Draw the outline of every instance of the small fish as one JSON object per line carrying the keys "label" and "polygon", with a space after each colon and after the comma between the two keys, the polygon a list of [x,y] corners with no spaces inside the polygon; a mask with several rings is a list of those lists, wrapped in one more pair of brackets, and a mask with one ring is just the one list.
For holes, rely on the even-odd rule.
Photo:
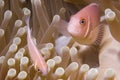
{"label": "small fish", "polygon": [[68,33],[73,37],[73,39],[79,43],[84,44],[90,44],[94,42],[95,38],[95,36],[96,36],[98,35],[94,32],[97,32],[98,29],[95,28],[100,24],[100,11],[98,5],[95,3],[91,3],[91,4],[87,6],[78,12],[74,15],[72,15],[68,24],[67,29]]}
{"label": "small fish", "polygon": [[33,62],[34,66],[37,71],[41,71],[43,75],[46,75],[48,72],[48,67],[44,59],[41,54],[38,50],[33,41],[32,42],[31,32],[29,26],[28,27],[27,36],[28,48],[30,56]]}

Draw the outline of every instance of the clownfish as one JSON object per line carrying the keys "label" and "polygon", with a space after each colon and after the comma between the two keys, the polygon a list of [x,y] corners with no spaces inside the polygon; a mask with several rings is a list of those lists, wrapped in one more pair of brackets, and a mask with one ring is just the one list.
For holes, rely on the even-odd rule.
{"label": "clownfish", "polygon": [[98,27],[100,23],[100,11],[99,7],[96,3],[92,3],[82,9],[78,12],[76,14],[72,15],[69,21],[70,22],[68,22],[61,20],[61,23],[58,25],[61,26],[57,28],[58,31],[64,35],[69,36],[67,35],[72,36],[72,38],[76,41],[81,44],[91,44],[95,41],[98,34],[99,27],[98,29]]}
{"label": "clownfish", "polygon": [[72,15],[68,24],[67,29],[68,33],[73,37],[73,39],[79,43],[84,44],[90,44],[94,42],[96,38],[97,34],[96,28],[100,23],[100,10],[97,4],[96,3],[92,3],[90,4],[78,12],[74,15]]}

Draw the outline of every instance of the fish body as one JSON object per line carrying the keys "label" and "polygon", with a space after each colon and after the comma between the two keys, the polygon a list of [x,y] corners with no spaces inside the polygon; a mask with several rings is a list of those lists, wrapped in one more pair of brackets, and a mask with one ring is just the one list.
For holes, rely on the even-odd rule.
{"label": "fish body", "polygon": [[43,75],[46,75],[48,72],[48,67],[44,59],[41,54],[38,50],[33,41],[31,36],[31,32],[28,26],[27,37],[28,47],[29,53],[33,63],[36,70],[42,72]]}
{"label": "fish body", "polygon": [[94,38],[98,35],[94,32],[98,32],[95,30],[97,30],[96,28],[100,23],[100,11],[98,5],[96,3],[92,3],[90,4],[78,12],[74,15],[72,15],[68,24],[67,30],[69,34],[73,37],[74,40],[75,38],[75,42],[76,41],[82,44],[82,43],[85,44],[89,44],[94,43],[92,42],[96,39]]}

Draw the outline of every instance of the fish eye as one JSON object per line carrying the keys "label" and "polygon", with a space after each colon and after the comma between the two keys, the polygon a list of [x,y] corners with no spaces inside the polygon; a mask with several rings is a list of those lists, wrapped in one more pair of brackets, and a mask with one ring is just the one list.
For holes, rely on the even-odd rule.
{"label": "fish eye", "polygon": [[38,67],[37,71],[40,72],[40,69]]}
{"label": "fish eye", "polygon": [[85,19],[81,19],[80,22],[81,25],[85,25],[86,22]]}

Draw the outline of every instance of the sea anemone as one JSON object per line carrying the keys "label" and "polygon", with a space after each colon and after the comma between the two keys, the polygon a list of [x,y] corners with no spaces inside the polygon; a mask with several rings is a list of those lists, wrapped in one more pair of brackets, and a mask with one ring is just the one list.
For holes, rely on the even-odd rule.
{"label": "sea anemone", "polygon": [[[120,65],[119,56],[120,38],[118,34],[119,30],[119,16],[119,9],[117,5],[120,5],[115,2],[115,1],[109,0],[110,1],[100,0],[102,1],[90,0],[91,1],[85,0],[79,0],[81,1],[76,0],[73,3],[73,0],[17,0],[0,0],[0,76],[0,80],[119,80],[120,78]],[[99,26],[101,27],[98,33],[100,37],[96,40],[96,44],[92,44],[88,45],[81,44],[76,41],[71,37],[61,34],[57,28],[66,25],[63,21],[69,21],[71,15],[72,15],[79,9],[92,2],[96,2],[100,5],[101,13],[101,21]],[[35,70],[35,67],[33,67],[33,63],[29,54],[30,53],[28,47],[27,35],[28,27],[27,22],[26,22],[29,17],[29,26],[31,30],[31,33],[32,39],[37,49],[43,57],[48,67],[48,72],[46,75],[42,75],[41,72]],[[107,1],[108,1],[109,2],[108,6],[106,6]],[[112,5],[111,2],[114,2]]]}

